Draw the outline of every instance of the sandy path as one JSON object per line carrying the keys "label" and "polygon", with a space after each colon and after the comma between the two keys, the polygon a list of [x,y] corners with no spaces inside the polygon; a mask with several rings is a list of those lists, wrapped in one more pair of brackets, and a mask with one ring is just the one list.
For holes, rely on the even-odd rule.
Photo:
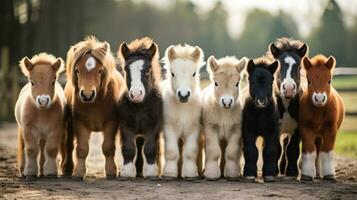
{"label": "sandy path", "polygon": [[108,181],[103,179],[104,159],[101,155],[100,145],[102,139],[100,134],[94,134],[91,140],[91,145],[92,149],[88,161],[89,169],[88,176],[84,182],[80,182],[67,179],[43,179],[32,182],[26,182],[17,178],[15,168],[16,156],[16,126],[13,124],[5,124],[0,130],[0,199],[111,199],[203,199],[207,200],[220,199],[308,199],[357,199],[357,160],[337,157],[337,168],[338,182],[334,183],[319,181],[312,183],[286,182],[268,183],[270,184],[256,183],[230,182],[223,180],[209,182],[204,180],[190,182],[184,181],[149,181],[141,179],[133,181],[118,181],[114,180]]}

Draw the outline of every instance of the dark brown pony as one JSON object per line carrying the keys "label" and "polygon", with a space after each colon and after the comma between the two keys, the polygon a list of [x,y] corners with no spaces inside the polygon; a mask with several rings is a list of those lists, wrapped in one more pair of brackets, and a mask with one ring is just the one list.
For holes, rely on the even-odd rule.
{"label": "dark brown pony", "polygon": [[143,38],[132,41],[128,46],[126,43],[121,44],[118,53],[126,80],[128,91],[125,96],[119,104],[119,110],[120,130],[122,146],[122,152],[124,160],[123,170],[122,168],[120,175],[124,179],[138,176],[142,174],[145,177],[156,179],[159,175],[160,169],[159,155],[160,151],[159,142],[163,124],[163,114],[162,110],[163,104],[160,90],[158,84],[161,79],[160,73],[159,52],[157,45],[150,38]]}
{"label": "dark brown pony", "polygon": [[[105,156],[105,169],[107,178],[111,178],[117,176],[117,168],[114,162],[115,146],[115,138],[118,128],[118,118],[116,110],[117,103],[122,96],[125,90],[125,86],[124,79],[115,68],[115,60],[111,53],[109,44],[106,42],[99,42],[95,37],[89,37],[70,48],[67,54],[67,64],[66,69],[68,81],[65,88],[65,94],[71,114],[68,124],[66,147],[63,151],[67,152],[63,167],[63,171],[64,175],[71,175],[73,171],[73,176],[82,179],[86,172],[86,166],[85,161],[89,151],[89,140],[91,132],[96,131],[102,131],[104,138],[102,146],[103,152]],[[77,161],[73,169],[72,152],[73,150],[73,142],[74,136],[77,142],[75,155]]]}
{"label": "dark brown pony", "polygon": [[[308,56],[304,58],[303,63],[305,69],[308,82],[308,88],[303,93],[300,100],[299,119],[299,127],[302,140],[302,159],[301,180],[312,180],[318,174],[328,180],[335,180],[335,170],[333,161],[334,155],[334,145],[337,133],[344,117],[345,111],[343,100],[331,84],[332,77],[336,62],[333,56],[327,58],[322,55],[318,55],[309,60]],[[321,164],[321,166],[315,166],[315,162]]]}

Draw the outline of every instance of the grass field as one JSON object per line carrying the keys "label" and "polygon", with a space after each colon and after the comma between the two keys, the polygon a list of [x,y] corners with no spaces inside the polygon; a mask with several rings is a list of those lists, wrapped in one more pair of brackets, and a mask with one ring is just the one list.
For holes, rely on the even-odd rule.
{"label": "grass field", "polygon": [[335,145],[335,149],[337,154],[350,157],[357,158],[357,131],[340,131],[337,137],[337,139]]}
{"label": "grass field", "polygon": [[357,88],[357,76],[336,76],[335,78],[334,76],[332,83],[335,88]]}

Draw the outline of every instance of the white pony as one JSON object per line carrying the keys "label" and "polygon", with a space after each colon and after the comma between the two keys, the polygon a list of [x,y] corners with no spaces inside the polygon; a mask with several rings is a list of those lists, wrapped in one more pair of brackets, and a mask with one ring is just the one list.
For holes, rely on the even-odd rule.
{"label": "white pony", "polygon": [[[193,47],[186,44],[183,46],[181,45],[171,46],[167,48],[164,59],[166,72],[166,80],[162,82],[163,97],[164,127],[165,151],[165,164],[163,174],[163,179],[173,179],[180,176],[186,179],[193,179],[199,176],[200,172],[200,167],[199,158],[202,165],[202,158],[200,158],[202,152],[203,144],[199,147],[201,109],[201,94],[199,72],[204,63],[203,59],[204,55],[202,50],[197,46]],[[182,160],[182,166],[179,165],[180,157]],[[179,144],[182,144],[182,152],[180,152],[180,148]]]}
{"label": "white pony", "polygon": [[236,180],[240,175],[240,161],[242,149],[241,143],[241,133],[242,105],[240,99],[240,84],[241,74],[246,65],[246,61],[245,57],[240,60],[234,57],[225,57],[217,60],[212,55],[208,60],[207,69],[210,75],[211,83],[209,86],[202,91],[203,105],[202,120],[205,136],[205,152],[206,158],[204,175],[207,180],[215,180],[220,178],[222,173],[227,179]]}

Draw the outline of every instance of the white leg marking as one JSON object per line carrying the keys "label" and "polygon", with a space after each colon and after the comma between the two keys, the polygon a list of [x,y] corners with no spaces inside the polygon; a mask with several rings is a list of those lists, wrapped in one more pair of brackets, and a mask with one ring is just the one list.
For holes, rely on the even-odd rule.
{"label": "white leg marking", "polygon": [[125,177],[136,177],[136,169],[135,165],[131,162],[128,163],[123,165],[123,168],[120,174],[120,176]]}
{"label": "white leg marking", "polygon": [[198,144],[199,130],[197,129],[186,138],[185,141],[183,148],[182,157],[183,155],[182,172],[182,177],[197,177],[198,175],[198,169],[196,164],[198,153]]}
{"label": "white leg marking", "polygon": [[146,177],[151,177],[158,176],[158,168],[156,164],[148,164],[145,160],[143,168],[143,176]]}
{"label": "white leg marking", "polygon": [[179,158],[179,150],[177,138],[176,134],[167,126],[164,127],[165,145],[165,163],[163,171],[163,176],[177,177],[178,175],[177,163]]}
{"label": "white leg marking", "polygon": [[315,161],[316,159],[316,151],[315,151],[311,153],[303,153],[302,156],[302,166],[301,171],[302,175],[310,176],[311,177],[315,177],[316,175]]}
{"label": "white leg marking", "polygon": [[320,152],[319,155],[321,162],[321,173],[322,177],[329,175],[335,175],[334,157],[334,151],[332,150],[329,152]]}

